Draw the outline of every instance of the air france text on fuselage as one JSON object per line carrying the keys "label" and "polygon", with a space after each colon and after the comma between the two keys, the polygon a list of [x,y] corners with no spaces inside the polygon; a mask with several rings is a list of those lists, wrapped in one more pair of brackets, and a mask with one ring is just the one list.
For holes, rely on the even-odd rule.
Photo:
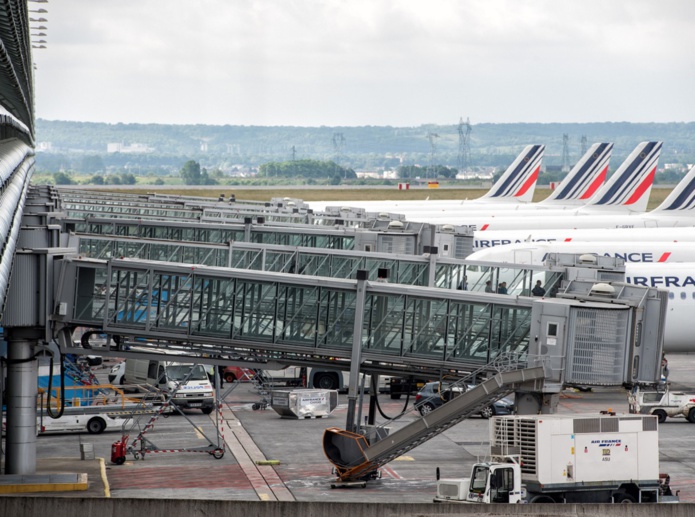
{"label": "air france text on fuselage", "polygon": [[660,276],[657,275],[653,276],[642,276],[628,277],[626,278],[627,282],[634,285],[650,287],[663,287],[668,288],[677,287],[675,288],[684,287],[695,287],[695,278],[689,275],[684,277],[674,276]]}

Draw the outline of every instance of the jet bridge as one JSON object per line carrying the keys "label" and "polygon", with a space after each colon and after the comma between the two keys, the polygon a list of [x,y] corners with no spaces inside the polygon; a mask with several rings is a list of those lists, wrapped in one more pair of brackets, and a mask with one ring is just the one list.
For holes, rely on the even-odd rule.
{"label": "jet bridge", "polygon": [[620,280],[624,277],[624,263],[618,258],[602,257],[590,266],[579,262],[573,254],[556,259],[551,267],[462,261],[443,257],[437,254],[413,255],[345,250],[329,250],[317,248],[234,242],[223,244],[167,241],[126,237],[116,237],[93,234],[70,234],[66,246],[75,248],[81,257],[104,259],[117,257],[193,264],[337,278],[354,278],[358,270],[367,270],[369,279],[392,283],[455,289],[465,286],[465,290],[484,292],[488,281],[494,286],[504,279],[508,284],[508,295],[529,295],[537,279],[541,281],[548,292],[565,280],[581,277],[595,281]]}
{"label": "jet bridge", "polygon": [[439,226],[405,221],[402,215],[386,213],[369,213],[350,208],[336,208],[330,212],[315,213],[311,210],[290,207],[291,201],[274,206],[242,205],[243,209],[231,208],[225,203],[203,200],[179,202],[155,200],[152,196],[144,196],[108,195],[102,198],[98,195],[80,196],[78,192],[60,189],[61,208],[67,216],[62,222],[65,232],[94,233],[135,237],[217,243],[236,241],[286,245],[410,254],[435,253],[445,257],[466,258],[472,251],[472,233],[464,226],[443,225]]}
{"label": "jet bridge", "polygon": [[[56,328],[91,327],[119,338],[114,354],[125,354],[130,344],[157,352],[172,350],[189,354],[194,358],[201,355],[275,360],[289,364],[331,360],[334,367],[348,369],[356,346],[360,348],[362,369],[397,374],[416,369],[433,377],[445,370],[464,372],[482,367],[502,354],[515,354],[522,359],[543,339],[553,342],[548,332],[557,332],[556,344],[566,331],[594,333],[599,338],[625,348],[618,376],[613,363],[604,363],[612,375],[603,381],[612,385],[635,380],[625,361],[638,349],[661,353],[660,333],[644,331],[663,322],[665,301],[660,290],[623,286],[621,291],[635,297],[609,298],[586,289],[590,282],[571,281],[557,299],[543,299],[370,282],[365,271],[358,272],[357,279],[339,279],[124,259],[98,260],[63,257],[54,261],[60,270],[52,318]],[[603,317],[615,328],[606,335],[598,333],[593,325]],[[564,369],[569,360],[566,349],[556,345],[558,368]],[[535,326],[547,320],[556,323],[536,330]],[[640,342],[649,339],[654,343],[648,347]]]}

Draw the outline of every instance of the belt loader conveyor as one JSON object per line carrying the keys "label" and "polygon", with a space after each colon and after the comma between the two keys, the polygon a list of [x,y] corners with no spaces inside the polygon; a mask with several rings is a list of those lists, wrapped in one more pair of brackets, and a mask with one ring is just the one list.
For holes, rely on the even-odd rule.
{"label": "belt loader conveyor", "polygon": [[[545,378],[544,367],[536,367],[499,373],[475,387],[454,398],[426,415],[419,418],[372,445],[369,444],[365,436],[333,427],[326,429],[323,439],[324,452],[333,465],[341,483],[362,482],[376,477],[378,468],[446,430],[471,415],[478,413],[481,408],[510,393],[522,383],[539,381]],[[340,486],[340,483],[333,483],[333,487]]]}

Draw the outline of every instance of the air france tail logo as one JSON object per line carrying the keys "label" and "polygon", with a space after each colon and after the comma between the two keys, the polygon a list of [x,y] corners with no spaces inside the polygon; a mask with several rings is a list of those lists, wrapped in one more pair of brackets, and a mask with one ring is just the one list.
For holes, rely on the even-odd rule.
{"label": "air france tail logo", "polygon": [[631,162],[622,165],[611,179],[609,189],[596,204],[601,205],[630,205],[639,201],[652,185],[661,148],[661,142],[649,142],[631,154]]}
{"label": "air france tail logo", "polygon": [[591,198],[605,182],[613,144],[603,143],[592,147],[570,172],[568,176],[560,185],[560,190],[555,198],[559,200],[576,199],[581,199],[583,200]]}
{"label": "air france tail logo", "polygon": [[512,166],[513,170],[505,172],[506,178],[502,178],[503,180],[500,186],[495,192],[491,194],[491,197],[501,197],[522,196],[537,180],[540,167],[540,163],[545,147],[541,145],[533,145],[525,155]]}
{"label": "air france tail logo", "polygon": [[[695,206],[695,169],[694,167],[686,177],[690,179],[682,186],[678,185],[674,191],[675,198],[671,204],[661,210],[692,210]],[[681,192],[676,194],[676,190]]]}

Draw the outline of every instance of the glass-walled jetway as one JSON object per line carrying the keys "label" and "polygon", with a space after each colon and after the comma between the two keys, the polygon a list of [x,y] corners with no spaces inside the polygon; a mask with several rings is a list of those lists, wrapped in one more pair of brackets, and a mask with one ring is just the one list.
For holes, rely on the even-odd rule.
{"label": "glass-walled jetway", "polygon": [[[440,256],[463,259],[472,252],[472,232],[466,227],[409,222],[400,214],[382,213],[368,213],[364,210],[347,207],[335,207],[316,214],[299,200],[275,199],[263,204],[244,203],[236,201],[229,203],[201,198],[158,197],[153,195],[137,195],[93,193],[87,197],[84,192],[60,189],[56,195],[61,211],[67,216],[61,221],[66,231],[72,231],[152,238],[151,231],[129,228],[134,224],[147,226],[187,224],[214,228],[245,227],[244,238],[234,237],[225,240],[278,244],[297,245],[296,236],[302,234],[307,238],[315,238],[316,234],[340,231],[358,236],[353,244],[329,249],[352,249],[413,254],[436,253]],[[260,239],[258,233],[272,232],[275,227],[279,233],[295,233],[295,242],[268,238]],[[190,240],[189,237],[177,238],[173,240]],[[153,238],[172,238],[167,235]],[[323,247],[318,240],[317,247]]]}
{"label": "glass-walled jetway", "polygon": [[124,342],[141,347],[161,347],[156,341],[169,341],[167,348],[187,349],[186,343],[204,343],[195,351],[227,357],[231,354],[260,353],[272,358],[284,353],[349,359],[354,341],[356,312],[362,311],[363,326],[360,330],[364,358],[369,361],[397,363],[458,370],[485,365],[500,354],[513,353],[522,357],[527,349],[532,299],[518,299],[497,295],[442,291],[435,289],[367,282],[364,301],[358,303],[355,280],[347,280],[178,265],[142,261],[114,260],[108,262],[84,259],[64,260],[58,304],[61,314],[55,317],[65,325],[100,328],[108,334],[128,336]]}
{"label": "glass-walled jetway", "polygon": [[[91,217],[87,219],[65,219],[61,221],[64,233],[152,239],[182,242],[197,242],[219,244],[235,242],[318,248],[329,250],[353,250],[418,255],[431,252],[462,259],[472,251],[472,235],[453,232],[439,232],[435,227],[421,223],[404,224],[399,221],[393,221],[383,226],[376,224],[370,228],[331,228],[307,225],[293,226],[286,225],[280,226],[248,221],[244,223],[214,224],[183,221],[158,221]],[[444,253],[439,253],[438,249],[448,250]]]}
{"label": "glass-walled jetway", "polygon": [[[562,280],[567,277],[567,269],[579,266],[576,256],[568,255],[554,262],[552,267],[511,265],[494,263],[474,263],[441,257],[437,255],[424,256],[323,249],[316,248],[232,242],[226,245],[178,242],[121,237],[117,238],[95,235],[71,234],[66,245],[76,248],[80,256],[99,259],[128,258],[191,264],[335,278],[354,278],[358,270],[368,271],[368,279],[391,283],[484,292],[491,286],[497,286],[504,281],[507,285],[507,294],[529,296],[536,281],[540,279],[548,294],[559,288]],[[623,268],[615,259],[605,258],[591,270],[581,263],[586,275],[590,270],[596,280],[621,280]],[[497,292],[496,288],[487,292]]]}
{"label": "glass-walled jetway", "polygon": [[[596,335],[591,354],[607,351],[606,342],[623,350],[628,342],[640,347],[639,340],[647,337],[643,323],[631,312],[616,320],[614,311],[634,307],[644,311],[648,294],[663,308],[666,302],[649,293],[656,290],[623,286],[615,295],[595,294],[590,288],[596,280],[569,280],[559,299],[508,296],[367,281],[366,271],[358,272],[360,280],[319,277],[120,259],[107,261],[66,258],[58,262],[60,279],[53,320],[66,327],[91,327],[120,338],[114,353],[124,353],[127,346],[186,353],[196,358],[205,353],[212,357],[252,357],[264,360],[280,360],[288,364],[313,360],[349,360],[357,340],[365,360],[374,364],[394,364],[438,370],[469,371],[487,364],[502,355],[513,356],[522,362],[530,347],[530,330],[543,316],[532,314],[535,307],[550,316],[556,330],[572,321],[571,329],[587,329],[593,336],[592,321],[614,321],[614,330]],[[565,348],[555,346],[553,358],[557,371],[567,371]],[[535,353],[547,355],[538,339],[547,329],[536,330],[532,342]],[[624,353],[620,363],[624,378],[631,360]],[[648,323],[653,330],[662,314],[656,310],[658,317]],[[659,335],[650,335],[651,342],[660,343]],[[609,304],[587,304],[595,299]],[[547,345],[559,338],[550,336]]]}

